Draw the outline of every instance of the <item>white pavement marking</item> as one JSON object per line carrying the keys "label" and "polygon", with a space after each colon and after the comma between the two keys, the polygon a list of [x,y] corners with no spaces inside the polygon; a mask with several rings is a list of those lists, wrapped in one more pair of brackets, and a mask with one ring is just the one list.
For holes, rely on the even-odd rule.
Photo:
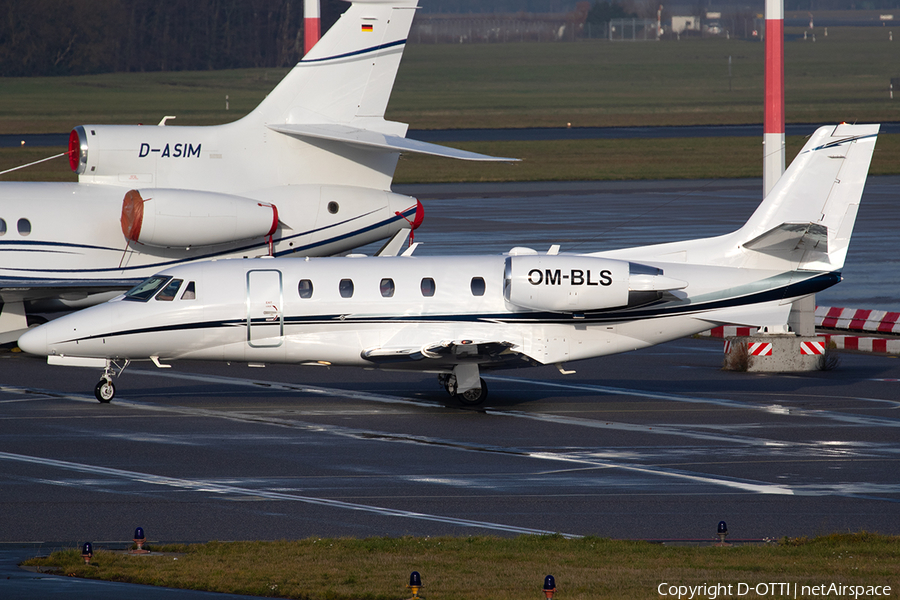
{"label": "white pavement marking", "polygon": [[594,465],[599,468],[612,468],[653,475],[661,475],[701,483],[724,486],[750,492],[765,494],[794,495],[794,491],[790,487],[774,484],[759,483],[702,476],[689,473],[655,467],[630,466],[587,459],[547,453],[532,453],[531,457],[549,460],[563,461]]}
{"label": "white pavement marking", "polygon": [[[0,452],[0,460],[5,460],[123,479],[139,483],[158,485],[195,492],[226,494],[280,501],[298,502],[333,508],[365,512],[386,516],[430,521],[465,527],[481,528],[511,533],[535,535],[551,535],[559,532],[512,526],[495,523],[386,508],[266,490],[258,490],[229,485],[217,484],[202,480],[169,477],[118,469],[4,452]],[[562,533],[565,538],[576,538],[582,536]]]}
{"label": "white pavement marking", "polygon": [[[474,444],[428,437],[400,435],[337,426],[305,423],[295,420],[216,410],[166,406],[118,399],[118,404],[142,410],[165,412],[279,426],[360,438],[410,443],[425,443],[469,451],[489,451],[538,459],[579,463],[602,469],[616,469],[733,488],[755,493],[791,495],[815,495],[814,488],[822,494],[846,495],[855,484],[847,484],[838,490],[826,486],[803,489],[803,485],[792,487],[755,481],[719,478],[659,467],[640,466],[589,459],[574,454],[542,452],[537,453],[519,449]],[[534,420],[583,427],[614,429],[679,436],[758,446],[807,447],[816,444],[787,442],[760,438],[699,432],[665,426],[641,426],[630,424],[604,422],[565,416],[486,409],[485,414]],[[373,393],[305,385],[185,373],[136,370],[135,374],[281,390],[394,404],[444,407],[439,403]],[[732,400],[712,399],[588,384],[570,384],[515,378],[491,376],[491,380],[531,384],[535,385],[694,403],[707,403],[745,410],[761,410],[771,413],[772,405],[754,405]],[[823,411],[792,409],[789,414],[830,418],[859,425],[898,426],[900,421],[857,416]],[[39,392],[43,391],[8,386],[0,387],[0,391]],[[47,395],[82,400],[88,397],[55,394],[47,391]]]}
{"label": "white pavement marking", "polygon": [[[190,408],[124,400],[118,400],[117,404],[140,410],[181,414],[209,418],[219,418],[235,421],[271,425],[324,433],[358,439],[390,441],[408,443],[423,443],[433,446],[437,445],[465,451],[492,452],[532,459],[571,462],[588,465],[596,469],[616,469],[656,476],[686,480],[738,489],[755,493],[782,494],[789,495],[793,493],[788,487],[758,482],[698,475],[671,469],[594,460],[567,453],[533,452],[521,449],[483,445],[431,437],[402,435],[337,426],[305,423],[301,421],[236,412]],[[354,397],[371,401],[388,398],[393,402],[416,402],[364,392],[354,392]],[[489,411],[494,415],[545,420],[548,415],[532,415],[516,412]],[[583,426],[601,426],[597,422],[575,418],[559,417],[559,423]],[[245,380],[233,380],[229,378],[214,378],[209,376],[179,375],[178,378],[196,379],[200,378],[206,381],[226,379],[231,382],[257,386],[259,382],[252,383]],[[273,383],[267,387],[302,388],[306,391],[312,391],[310,387]],[[345,396],[335,389],[314,388],[335,396]],[[723,435],[721,441],[729,441]]]}
{"label": "white pavement marking", "polygon": [[[772,412],[772,404],[752,404],[728,399],[699,397],[624,388],[619,388],[590,384],[572,384],[507,377],[489,376],[484,379],[517,383],[527,383],[532,385],[593,392],[614,395],[619,395],[686,403],[711,404],[736,409]],[[900,419],[872,417],[811,409],[788,408],[784,414],[801,417],[815,417],[859,426],[900,427]],[[885,402],[881,399],[856,398],[854,400],[877,402]]]}

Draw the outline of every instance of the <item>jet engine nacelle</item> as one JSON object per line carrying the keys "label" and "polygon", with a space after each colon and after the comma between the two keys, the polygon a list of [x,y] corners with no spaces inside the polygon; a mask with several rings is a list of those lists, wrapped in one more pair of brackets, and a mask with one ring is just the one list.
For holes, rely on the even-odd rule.
{"label": "jet engine nacelle", "polygon": [[629,262],[623,261],[573,255],[527,255],[523,256],[510,256],[506,259],[504,289],[505,298],[510,304],[529,309],[557,312],[580,312],[627,306],[629,301]]}
{"label": "jet engine nacelle", "polygon": [[188,165],[195,170],[201,159],[204,147],[216,141],[216,135],[207,127],[172,127],[129,125],[79,125],[70,132],[68,150],[70,167],[76,174],[97,177],[119,177],[124,174],[144,176],[156,170],[158,161],[174,166],[179,165]]}
{"label": "jet engine nacelle", "polygon": [[278,226],[278,212],[274,205],[239,196],[203,191],[158,188],[146,190],[131,190],[125,196],[122,207],[121,224],[123,233],[129,241],[156,247],[183,247],[208,246],[273,235]]}

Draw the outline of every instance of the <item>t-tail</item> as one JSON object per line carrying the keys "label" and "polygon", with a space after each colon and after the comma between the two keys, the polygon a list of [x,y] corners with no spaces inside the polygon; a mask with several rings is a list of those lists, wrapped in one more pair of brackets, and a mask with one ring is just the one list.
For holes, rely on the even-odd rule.
{"label": "t-tail", "polygon": [[251,113],[234,122],[215,126],[183,126],[163,118],[159,127],[116,125],[87,125],[76,127],[70,138],[71,162],[80,182],[117,185],[130,184],[137,189],[168,188],[257,196],[256,192],[282,186],[334,185],[389,191],[400,152],[414,152],[471,160],[508,160],[406,139],[407,125],[383,119],[417,6],[417,0],[356,0],[308,53]]}
{"label": "t-tail", "polygon": [[822,127],[815,131],[768,195],[741,228],[734,232],[721,236],[599,253],[611,257],[626,256],[633,260],[655,261],[778,271],[792,271],[839,272],[844,263],[880,125],[854,125],[842,124]]}
{"label": "t-tail", "polygon": [[385,120],[384,116],[417,7],[417,0],[354,0],[351,6],[265,100],[243,120],[254,125],[263,124],[270,129],[331,153],[335,165],[332,173],[344,183],[358,171],[371,182],[367,186],[385,189],[389,187],[400,152],[409,152],[476,161],[512,161],[516,159],[489,156],[406,139],[407,124]]}
{"label": "t-tail", "polygon": [[796,265],[801,270],[838,271],[843,267],[879,130],[879,125],[841,125],[820,127],[810,138],[769,194],[743,227],[735,234],[744,249]]}

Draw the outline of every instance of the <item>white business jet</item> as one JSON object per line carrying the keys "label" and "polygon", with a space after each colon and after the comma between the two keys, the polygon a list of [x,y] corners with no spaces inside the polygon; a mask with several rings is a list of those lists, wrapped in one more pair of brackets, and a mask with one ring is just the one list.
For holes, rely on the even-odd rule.
{"label": "white business jet", "polygon": [[25,352],[48,356],[51,364],[93,366],[105,371],[94,392],[102,402],[114,397],[113,374],[130,360],[150,360],[160,367],[169,367],[161,361],[184,359],[334,365],[436,372],[449,393],[465,403],[481,403],[487,392],[480,370],[562,363],[643,348],[696,333],[724,323],[766,326],[785,325],[793,301],[839,283],[879,126],[845,124],[817,129],[766,199],[739,230],[724,236],[587,254],[561,254],[556,247],[545,253],[518,247],[501,256],[416,257],[412,248],[394,257],[289,258],[221,260],[164,269],[120,297],[37,327],[22,336],[18,343]]}
{"label": "white business jet", "polygon": [[161,269],[200,260],[265,255],[334,255],[396,234],[421,223],[424,211],[416,199],[389,191],[400,152],[413,152],[470,160],[506,160],[406,139],[407,124],[386,121],[383,117],[417,5],[416,0],[357,0],[253,112],[233,123],[208,127],[153,126],[79,125],[69,135],[69,163],[78,176],[78,183],[0,182],[0,343],[14,341],[26,327],[26,313],[66,309],[104,302]]}

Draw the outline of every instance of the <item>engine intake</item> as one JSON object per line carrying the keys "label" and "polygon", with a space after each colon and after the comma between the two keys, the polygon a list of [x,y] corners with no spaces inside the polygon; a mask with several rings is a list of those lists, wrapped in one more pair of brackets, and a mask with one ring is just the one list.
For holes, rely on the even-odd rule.
{"label": "engine intake", "polygon": [[88,141],[83,126],[76,126],[70,133],[68,145],[68,156],[70,167],[76,174],[83,174],[86,169],[88,153]]}

